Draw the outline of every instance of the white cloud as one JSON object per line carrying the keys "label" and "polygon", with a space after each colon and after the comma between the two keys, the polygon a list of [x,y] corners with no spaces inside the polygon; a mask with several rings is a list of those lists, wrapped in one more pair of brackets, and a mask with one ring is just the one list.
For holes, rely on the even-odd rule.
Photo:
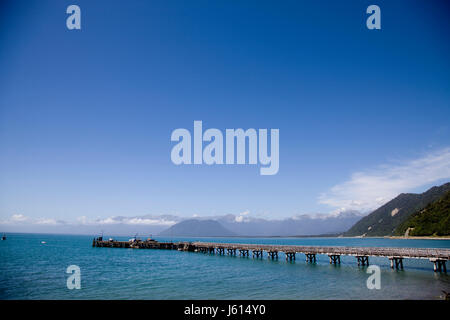
{"label": "white cloud", "polygon": [[247,217],[249,214],[250,213],[249,210],[247,210],[241,213],[237,216],[235,218],[235,222],[247,222],[251,220]]}
{"label": "white cloud", "polygon": [[23,222],[28,220],[28,217],[25,216],[21,214],[14,214],[14,216],[13,214],[9,220],[12,222]]}
{"label": "white cloud", "polygon": [[56,225],[60,224],[54,219],[42,218],[40,219],[39,219],[33,222],[36,224],[43,225]]}
{"label": "white cloud", "polygon": [[41,225],[58,225],[64,223],[64,222],[49,218],[36,218],[38,219],[31,218],[22,214],[14,214],[11,216],[1,221],[0,222],[1,224],[12,225],[28,225],[32,224]]}
{"label": "white cloud", "polygon": [[172,225],[176,223],[177,222],[163,219],[157,219],[139,218],[133,218],[129,219],[125,219],[123,222],[127,224],[134,225],[164,225],[168,226]]}
{"label": "white cloud", "polygon": [[83,216],[79,217],[76,219],[79,223],[83,225],[88,224],[88,220],[86,216]]}
{"label": "white cloud", "polygon": [[32,220],[26,216],[22,214],[13,214],[13,215],[7,218],[0,220],[0,224],[8,225],[25,224],[30,222]]}
{"label": "white cloud", "polygon": [[82,216],[76,219],[80,224],[87,225],[111,225],[116,224],[139,225],[159,225],[168,226],[172,225],[176,223],[176,221],[168,220],[161,217],[124,217],[116,216],[108,217],[103,219],[89,220],[84,216]]}
{"label": "white cloud", "polygon": [[114,217],[108,217],[104,219],[89,220],[86,216],[81,216],[76,219],[76,221],[69,222],[63,221],[59,221],[52,218],[42,218],[34,219],[21,214],[15,214],[10,217],[0,221],[0,224],[17,225],[30,224],[39,225],[53,225],[68,224],[76,226],[77,225],[88,225],[92,226],[99,225],[127,224],[128,225],[152,225],[169,226],[174,224],[177,222],[161,217]]}
{"label": "white cloud", "polygon": [[96,220],[90,223],[91,224],[118,224],[122,222],[114,217],[109,217],[105,219],[102,219]]}
{"label": "white cloud", "polygon": [[350,210],[356,210],[367,211],[372,210],[380,206],[389,201],[401,193],[407,192],[415,188],[430,184],[442,179],[450,178],[450,148],[446,148],[434,152],[419,158],[395,164],[389,164],[383,165],[375,169],[362,172],[357,172],[352,174],[349,180],[335,186],[327,193],[321,194],[319,198],[319,202],[335,208],[339,211]]}

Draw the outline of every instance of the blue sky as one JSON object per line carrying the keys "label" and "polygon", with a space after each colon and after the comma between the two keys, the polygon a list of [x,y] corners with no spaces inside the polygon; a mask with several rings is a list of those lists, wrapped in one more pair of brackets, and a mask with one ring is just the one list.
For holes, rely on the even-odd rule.
{"label": "blue sky", "polygon": [[[432,185],[448,181],[450,177],[450,58],[448,3],[436,1],[188,1],[5,1],[0,8],[0,219],[19,214],[33,218],[72,220],[84,216],[94,219],[118,215],[171,214],[186,216],[249,212],[255,216],[279,218],[306,213],[325,213],[348,209],[367,211],[402,192],[420,192]],[[258,166],[176,166],[170,161],[171,132],[178,127],[193,130],[193,120],[202,120],[204,128],[278,128],[280,132],[280,169],[276,176],[260,176]],[[71,4],[80,5],[82,17],[82,30],[66,29],[66,7]],[[367,30],[365,10],[372,3],[381,7],[382,30]]]}

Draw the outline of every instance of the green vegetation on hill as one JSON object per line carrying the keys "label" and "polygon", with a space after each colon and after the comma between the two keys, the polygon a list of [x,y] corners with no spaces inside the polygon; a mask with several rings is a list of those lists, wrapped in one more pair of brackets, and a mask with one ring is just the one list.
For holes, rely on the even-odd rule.
{"label": "green vegetation on hill", "polygon": [[429,204],[423,209],[415,213],[397,228],[395,233],[398,235],[404,235],[406,231],[410,228],[408,235],[411,236],[445,236],[450,235],[450,191],[447,191],[443,197]]}
{"label": "green vegetation on hill", "polygon": [[445,184],[437,187],[433,187],[421,194],[401,194],[387,203],[361,219],[344,234],[346,236],[387,236],[394,235],[396,229],[412,215],[418,211],[423,209],[430,203],[440,199],[446,192],[450,191],[450,183]]}

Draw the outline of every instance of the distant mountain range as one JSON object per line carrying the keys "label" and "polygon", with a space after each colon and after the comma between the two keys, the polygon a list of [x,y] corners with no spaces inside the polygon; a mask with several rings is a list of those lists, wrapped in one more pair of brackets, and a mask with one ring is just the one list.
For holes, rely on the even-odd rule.
{"label": "distant mountain range", "polygon": [[450,191],[450,183],[447,183],[440,186],[433,187],[421,194],[403,193],[366,216],[359,221],[346,232],[345,231],[344,236],[388,236],[398,234],[397,230],[410,216],[423,209],[431,203],[440,199],[446,192]]}
{"label": "distant mountain range", "polygon": [[230,231],[221,225],[218,221],[212,220],[203,220],[191,219],[182,221],[172,226],[159,234],[159,236],[175,236],[198,237],[225,237],[236,236],[236,234]]}
{"label": "distant mountain range", "polygon": [[[236,236],[299,236],[323,234],[334,234],[343,232],[351,226],[363,216],[357,211],[348,211],[335,215],[315,215],[317,216],[304,215],[278,220],[269,220],[251,217],[247,215],[228,215],[193,219],[182,221],[162,232],[158,235],[165,236],[227,236],[230,232]],[[206,229],[210,227],[215,228],[211,231]],[[211,221],[217,222],[214,225]],[[204,223],[206,220],[208,224]]]}
{"label": "distant mountain range", "polygon": [[346,230],[360,219],[363,215],[356,211],[348,211],[333,215],[300,215],[284,219],[272,220],[242,216],[237,217],[233,215],[228,215],[218,218],[218,221],[225,227],[240,235],[251,236],[296,236],[307,235],[330,234],[334,234],[342,232]]}

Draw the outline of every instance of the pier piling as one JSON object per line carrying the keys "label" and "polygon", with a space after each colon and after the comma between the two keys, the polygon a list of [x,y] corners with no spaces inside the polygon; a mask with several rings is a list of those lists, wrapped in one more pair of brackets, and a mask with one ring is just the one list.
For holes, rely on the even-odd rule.
{"label": "pier piling", "polygon": [[368,266],[369,264],[369,257],[367,256],[356,256],[358,262],[358,266]]}
{"label": "pier piling", "polygon": [[401,257],[389,257],[390,263],[391,268],[394,269],[394,268],[398,270],[400,269],[403,270],[403,258]]}
{"label": "pier piling", "polygon": [[440,259],[430,259],[430,261],[434,263],[434,272],[441,272],[445,273],[447,272],[446,267],[446,260]]}
{"label": "pier piling", "polygon": [[305,253],[306,258],[306,262],[312,263],[316,263],[316,254],[314,253]]}
{"label": "pier piling", "polygon": [[316,263],[316,254],[312,253],[305,253],[306,258],[306,262],[311,263]]}
{"label": "pier piling", "polygon": [[262,258],[263,256],[263,250],[257,249],[256,250],[252,250],[252,255],[254,259],[254,257],[258,258]]}
{"label": "pier piling", "polygon": [[333,255],[329,255],[329,260],[330,264],[340,264],[340,255],[336,255],[332,254]]}
{"label": "pier piling", "polygon": [[285,252],[286,260],[287,261],[295,261],[295,252]]}
{"label": "pier piling", "polygon": [[269,259],[273,260],[278,259],[278,251],[268,251],[268,255]]}
{"label": "pier piling", "polygon": [[240,249],[239,252],[240,256],[247,257],[249,256],[249,250],[245,249]]}

